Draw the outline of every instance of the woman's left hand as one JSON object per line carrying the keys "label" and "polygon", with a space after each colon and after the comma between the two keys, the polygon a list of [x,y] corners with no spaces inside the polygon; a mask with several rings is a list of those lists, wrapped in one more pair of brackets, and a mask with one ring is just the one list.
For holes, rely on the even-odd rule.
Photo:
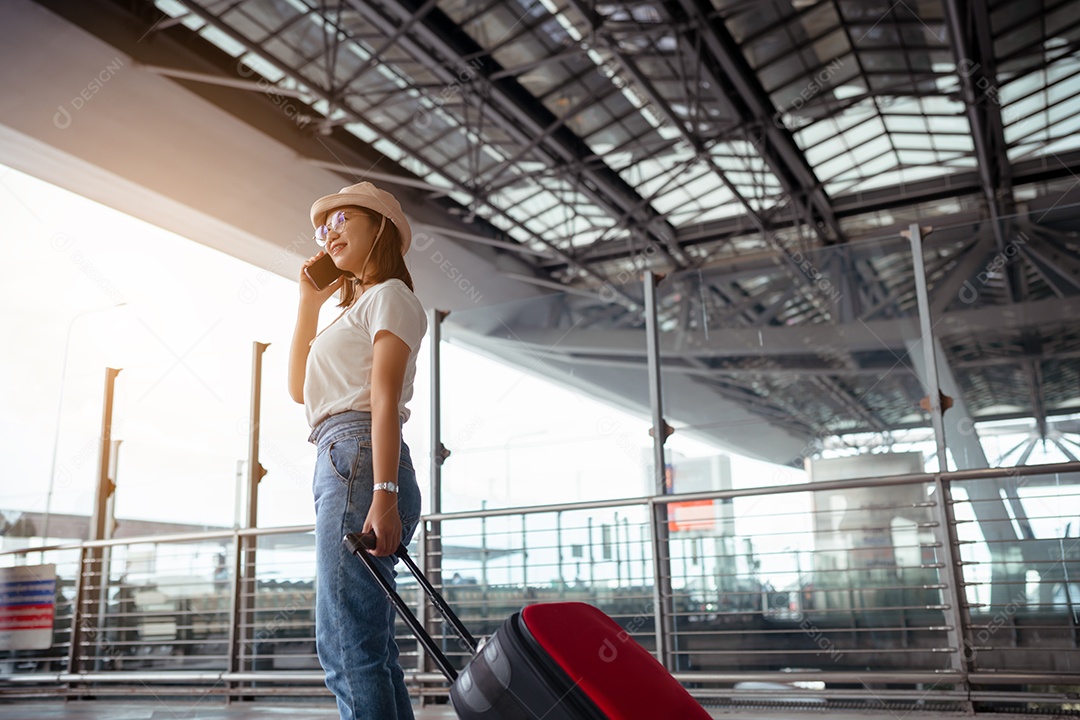
{"label": "woman's left hand", "polygon": [[376,549],[370,552],[374,555],[382,557],[392,555],[399,547],[402,537],[402,525],[397,506],[397,494],[378,490],[374,494],[373,500],[363,528],[363,534],[371,531],[375,532],[377,542]]}

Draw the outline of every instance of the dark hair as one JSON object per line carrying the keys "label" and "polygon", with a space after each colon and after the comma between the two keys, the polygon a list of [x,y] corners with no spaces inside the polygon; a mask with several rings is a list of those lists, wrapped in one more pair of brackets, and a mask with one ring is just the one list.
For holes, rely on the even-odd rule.
{"label": "dark hair", "polygon": [[[415,292],[414,285],[401,251],[402,243],[401,235],[396,225],[386,218],[382,234],[375,243],[368,262],[368,267],[373,269],[371,275],[373,282],[380,283],[392,278],[397,278],[403,281],[411,291]],[[341,290],[341,300],[337,307],[347,307],[355,300],[360,282],[353,274],[347,272]],[[355,206],[345,206],[334,210],[348,209],[356,211],[369,217],[377,228],[385,216],[372,209]]]}

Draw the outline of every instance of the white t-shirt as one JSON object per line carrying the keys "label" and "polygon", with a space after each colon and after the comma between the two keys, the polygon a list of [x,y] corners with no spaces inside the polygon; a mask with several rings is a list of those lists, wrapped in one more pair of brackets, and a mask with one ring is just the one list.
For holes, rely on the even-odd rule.
{"label": "white t-shirt", "polygon": [[405,423],[411,413],[405,404],[412,399],[417,355],[428,326],[425,310],[419,300],[401,279],[391,278],[368,289],[340,316],[314,339],[308,355],[303,393],[308,424],[313,427],[326,416],[348,410],[371,411],[370,392],[374,338],[380,330],[388,330],[405,342],[410,349],[399,406],[399,414]]}

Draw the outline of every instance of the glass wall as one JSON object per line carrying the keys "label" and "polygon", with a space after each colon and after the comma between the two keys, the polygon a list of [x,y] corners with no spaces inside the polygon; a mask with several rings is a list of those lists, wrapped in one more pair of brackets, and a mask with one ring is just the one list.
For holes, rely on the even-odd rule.
{"label": "glass wall", "polygon": [[965,656],[980,669],[999,672],[1016,671],[1069,672],[1078,652],[1073,641],[1080,595],[1080,526],[1080,472],[1021,475],[1007,473],[993,480],[956,482],[953,491],[960,557],[965,567],[965,595],[970,607],[970,630],[964,641]]}
{"label": "glass wall", "polygon": [[644,361],[645,336],[640,307],[632,311],[615,304],[567,293],[554,293],[532,299],[452,313],[443,324],[442,375],[443,442],[452,453],[442,467],[443,511],[454,511],[643,496],[651,493],[647,375]]}

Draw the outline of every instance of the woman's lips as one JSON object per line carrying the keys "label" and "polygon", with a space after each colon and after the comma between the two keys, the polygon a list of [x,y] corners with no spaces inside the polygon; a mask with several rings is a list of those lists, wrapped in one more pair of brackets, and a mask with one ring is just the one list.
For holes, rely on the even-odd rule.
{"label": "woman's lips", "polygon": [[345,247],[345,243],[341,243],[335,245],[331,248],[329,252],[331,256],[335,256],[339,254],[343,249]]}

